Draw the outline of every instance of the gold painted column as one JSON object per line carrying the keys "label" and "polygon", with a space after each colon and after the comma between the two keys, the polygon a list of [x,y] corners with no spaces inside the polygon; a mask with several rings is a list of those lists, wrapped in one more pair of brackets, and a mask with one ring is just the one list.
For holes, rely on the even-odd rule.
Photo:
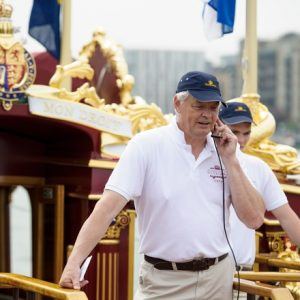
{"label": "gold painted column", "polygon": [[[63,0],[61,1],[62,11],[62,22],[61,45],[61,50],[60,65],[64,66],[65,65],[70,64],[72,61],[71,46],[71,19],[72,21],[71,12],[71,0]],[[64,79],[63,83],[63,87],[65,88],[69,91],[71,91],[72,85],[72,81],[70,77],[68,77]]]}
{"label": "gold painted column", "polygon": [[244,79],[243,88],[243,94],[257,94],[257,56],[258,58],[257,51],[257,0],[246,0],[246,32],[244,48],[243,59],[242,63],[243,67],[243,81]]}

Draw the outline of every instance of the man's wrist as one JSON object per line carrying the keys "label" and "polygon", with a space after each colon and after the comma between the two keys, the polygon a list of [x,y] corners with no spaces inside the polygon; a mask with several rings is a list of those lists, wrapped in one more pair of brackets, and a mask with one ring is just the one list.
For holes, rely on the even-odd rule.
{"label": "man's wrist", "polygon": [[233,156],[222,158],[222,160],[227,170],[232,168],[239,167],[240,167],[240,164],[236,156],[234,154]]}

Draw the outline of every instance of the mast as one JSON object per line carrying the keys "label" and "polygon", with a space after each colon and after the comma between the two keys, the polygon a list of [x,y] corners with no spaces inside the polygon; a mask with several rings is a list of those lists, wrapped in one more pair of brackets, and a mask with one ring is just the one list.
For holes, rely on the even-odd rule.
{"label": "mast", "polygon": [[243,70],[243,88],[242,95],[256,94],[258,98],[259,97],[257,93],[257,0],[246,0],[246,35],[245,39],[243,56],[242,60]]}
{"label": "mast", "polygon": [[[70,64],[72,61],[71,48],[71,0],[61,0],[62,12],[62,25],[61,38],[60,65],[64,66],[65,65]],[[72,82],[70,77],[67,77],[63,82],[62,87],[66,88],[67,90],[71,91],[71,84]]]}

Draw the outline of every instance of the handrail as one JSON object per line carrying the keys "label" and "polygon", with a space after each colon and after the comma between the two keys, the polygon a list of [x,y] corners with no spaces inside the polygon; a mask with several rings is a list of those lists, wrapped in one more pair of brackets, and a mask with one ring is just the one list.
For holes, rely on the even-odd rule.
{"label": "handrail", "polygon": [[70,289],[65,289],[56,284],[33,278],[17,274],[7,273],[0,273],[0,288],[6,288],[8,286],[20,289],[27,291],[34,292],[44,296],[48,296],[54,298],[58,300],[88,300],[88,299],[85,293],[81,291]]}
{"label": "handrail", "polygon": [[[245,279],[249,280],[267,282],[279,282],[277,281],[286,282],[299,282],[300,280],[300,272],[272,272],[257,272],[247,271],[243,272],[243,271],[238,273],[241,279]],[[235,274],[235,277],[237,277],[237,274]]]}
{"label": "handrail", "polygon": [[270,258],[264,255],[258,255],[260,254],[256,255],[255,262],[259,263],[263,263],[268,265],[282,268],[294,269],[295,270],[300,270],[300,262],[294,261],[287,261],[277,258]]}
{"label": "handrail", "polygon": [[294,299],[291,294],[289,290],[286,288],[272,286],[270,285],[262,284],[251,281],[241,279],[239,284],[236,278],[235,280],[234,278],[233,287],[235,290],[239,289],[240,291],[245,292],[249,294],[257,295],[270,298],[273,300],[292,300]]}

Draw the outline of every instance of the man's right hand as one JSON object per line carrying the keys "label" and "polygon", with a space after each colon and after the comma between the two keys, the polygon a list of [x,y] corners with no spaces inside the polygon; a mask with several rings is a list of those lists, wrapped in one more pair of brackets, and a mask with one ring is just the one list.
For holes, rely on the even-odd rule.
{"label": "man's right hand", "polygon": [[87,280],[79,281],[80,275],[80,268],[78,267],[69,267],[67,264],[64,270],[60,279],[59,284],[61,287],[74,289],[79,290],[87,284],[89,283]]}

